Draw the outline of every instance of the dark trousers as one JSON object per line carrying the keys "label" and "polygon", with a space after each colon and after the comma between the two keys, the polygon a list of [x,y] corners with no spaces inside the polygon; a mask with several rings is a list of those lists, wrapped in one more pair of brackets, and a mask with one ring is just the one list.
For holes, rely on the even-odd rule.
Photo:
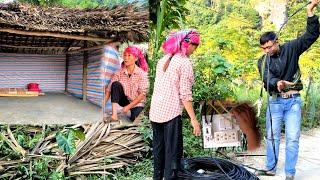
{"label": "dark trousers", "polygon": [[180,115],[167,122],[163,123],[159,123],[151,122],[152,127],[153,131],[153,147],[154,165],[154,169],[153,180],[162,180],[163,177],[167,180],[177,179],[177,173],[180,168],[181,160],[183,153],[183,145],[182,126],[182,122]]}
{"label": "dark trousers", "polygon": [[[111,88],[111,102],[113,103],[117,103],[121,106],[123,107],[129,104],[131,104],[130,103],[127,97],[124,92],[123,87],[120,82],[116,81],[112,83]],[[130,121],[134,121],[136,117],[140,114],[143,109],[143,107],[135,107],[130,109],[131,113]]]}

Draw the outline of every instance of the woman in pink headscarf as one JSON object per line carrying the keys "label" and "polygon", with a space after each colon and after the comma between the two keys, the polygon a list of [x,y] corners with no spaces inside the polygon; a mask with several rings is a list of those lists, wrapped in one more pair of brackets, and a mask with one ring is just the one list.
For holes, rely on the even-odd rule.
{"label": "woman in pink headscarf", "polygon": [[154,179],[176,179],[180,165],[180,161],[182,157],[183,151],[182,123],[181,116],[183,108],[185,108],[191,120],[191,124],[193,127],[193,132],[196,136],[200,136],[200,125],[196,118],[192,104],[192,86],[194,79],[193,69],[189,57],[196,49],[200,42],[200,35],[196,30],[191,29],[172,32],[162,46],[165,56],[157,62],[156,73],[153,95],[152,98],[149,118],[150,118],[153,131],[153,144],[154,166]]}
{"label": "woman in pink headscarf", "polygon": [[113,75],[111,81],[106,89],[106,101],[111,97],[112,107],[112,113],[111,120],[118,120],[117,111],[118,104],[123,107],[123,112],[126,113],[131,112],[130,118],[133,122],[140,113],[144,107],[145,98],[147,93],[149,83],[147,74],[148,66],[145,58],[140,49],[133,46],[129,46],[124,50],[123,57],[123,61],[121,69]]}

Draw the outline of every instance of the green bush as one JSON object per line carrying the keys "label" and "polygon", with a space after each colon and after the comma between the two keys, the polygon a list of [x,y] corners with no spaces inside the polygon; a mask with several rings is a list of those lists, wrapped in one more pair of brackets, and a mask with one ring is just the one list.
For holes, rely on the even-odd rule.
{"label": "green bush", "polygon": [[194,61],[195,62],[194,71],[195,77],[195,81],[193,87],[193,98],[195,102],[199,102],[204,100],[215,99],[223,99],[232,96],[232,91],[231,87],[232,79],[230,72],[232,66],[229,64],[225,58],[219,55],[214,55],[210,56],[206,56],[196,57]]}

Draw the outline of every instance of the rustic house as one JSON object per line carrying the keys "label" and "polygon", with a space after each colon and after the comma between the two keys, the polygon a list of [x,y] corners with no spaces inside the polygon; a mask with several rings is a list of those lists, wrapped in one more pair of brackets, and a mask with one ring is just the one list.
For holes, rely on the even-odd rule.
{"label": "rustic house", "polygon": [[[40,85],[40,89],[46,94],[46,103],[51,105],[50,101],[54,102],[57,98],[57,94],[68,98],[72,97],[101,106],[102,98],[102,89],[100,77],[100,68],[102,52],[105,44],[118,40],[118,41],[145,42],[148,40],[148,11],[146,7],[139,7],[135,4],[131,4],[124,6],[118,6],[111,9],[106,8],[88,9],[45,8],[15,3],[11,4],[0,4],[0,89],[7,88],[25,88],[28,83],[36,83]],[[9,118],[6,114],[11,111],[18,111],[11,108],[17,105],[11,103],[18,99],[20,104],[23,101],[35,103],[39,101],[24,98],[23,100],[16,97],[0,97],[0,122]],[[40,116],[41,113],[38,108],[35,113]],[[47,108],[55,108],[53,102],[51,107]],[[79,107],[71,107],[75,110]],[[79,114],[75,111],[73,114]]]}

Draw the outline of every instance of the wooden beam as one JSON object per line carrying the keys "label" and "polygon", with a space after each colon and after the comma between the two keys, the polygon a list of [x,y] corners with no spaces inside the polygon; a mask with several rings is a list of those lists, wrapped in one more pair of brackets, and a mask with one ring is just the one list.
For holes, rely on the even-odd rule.
{"label": "wooden beam", "polygon": [[74,54],[80,52],[94,50],[99,49],[104,47],[106,45],[98,45],[100,46],[96,46],[88,48],[84,48],[73,50],[67,52],[67,54]]}
{"label": "wooden beam", "polygon": [[79,40],[92,41],[104,41],[102,42],[110,41],[110,39],[104,38],[95,37],[76,35],[71,35],[60,33],[49,32],[33,31],[29,31],[19,30],[7,28],[2,28],[1,27],[0,32],[5,32],[9,33],[26,35],[33,36],[40,36],[44,37],[44,36],[60,38],[71,39]]}
{"label": "wooden beam", "polygon": [[68,92],[68,75],[69,65],[69,61],[70,57],[69,59],[70,55],[68,54],[66,54],[66,62],[65,66],[66,64],[65,71],[65,92]]}
{"label": "wooden beam", "polygon": [[[83,53],[83,80],[82,85],[83,85],[82,87],[83,101],[86,101],[87,99],[87,82],[88,66],[88,53],[89,52],[85,51]],[[87,41],[85,41],[84,44],[84,48],[88,47],[87,46]]]}
{"label": "wooden beam", "polygon": [[[61,47],[63,46],[57,47],[53,47],[55,46],[51,47],[47,47],[35,46],[23,46],[7,45],[1,45],[0,43],[0,47],[7,47],[21,49],[21,48],[26,49],[67,49],[68,47]],[[69,47],[71,48],[80,48],[78,47]]]}

